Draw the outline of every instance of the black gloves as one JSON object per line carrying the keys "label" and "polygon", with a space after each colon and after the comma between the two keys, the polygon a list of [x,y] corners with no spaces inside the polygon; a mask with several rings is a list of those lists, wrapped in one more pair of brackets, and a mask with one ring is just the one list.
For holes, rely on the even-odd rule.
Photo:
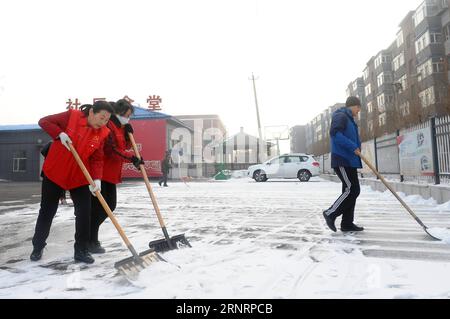
{"label": "black gloves", "polygon": [[128,133],[132,133],[132,134],[134,133],[133,126],[132,128],[131,124],[125,124],[124,127],[125,132]]}
{"label": "black gloves", "polygon": [[137,158],[139,157],[133,156],[131,157],[131,161],[136,168],[139,169],[140,169],[140,164],[145,165],[145,163],[142,157],[140,158],[142,159]]}

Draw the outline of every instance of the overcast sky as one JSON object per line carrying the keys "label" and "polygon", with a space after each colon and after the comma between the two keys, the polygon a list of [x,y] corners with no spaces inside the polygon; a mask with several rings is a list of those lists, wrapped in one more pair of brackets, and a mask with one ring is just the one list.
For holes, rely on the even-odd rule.
{"label": "overcast sky", "polygon": [[257,134],[256,116],[252,86],[249,78],[253,72],[260,79],[256,82],[262,126],[306,124],[327,107],[345,100],[345,91],[348,84],[361,75],[367,61],[394,41],[399,24],[409,11],[417,8],[422,0],[323,0],[319,1],[283,0],[219,0],[75,1],[39,1],[1,0],[0,6],[0,104],[2,112],[0,125],[36,123],[42,116],[64,111],[67,99],[78,99],[87,104],[95,97],[105,97],[110,101],[128,95],[145,107],[148,95],[160,95],[163,100],[162,111],[170,115],[191,114],[219,114],[230,134],[236,133],[242,125],[248,133]]}

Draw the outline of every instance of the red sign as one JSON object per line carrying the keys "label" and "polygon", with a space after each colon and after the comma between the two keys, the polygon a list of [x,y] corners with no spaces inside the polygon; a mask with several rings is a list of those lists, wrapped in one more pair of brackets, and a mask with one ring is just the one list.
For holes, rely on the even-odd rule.
{"label": "red sign", "polygon": [[[167,145],[166,138],[167,140],[167,129],[165,120],[130,120],[134,130],[134,135],[137,145],[145,163],[145,167],[148,175],[152,177],[158,177],[162,176],[161,167],[161,161],[163,160]],[[122,176],[125,178],[133,178],[142,177],[141,172],[135,168],[133,164],[129,163],[125,163],[122,168]],[[149,135],[153,138],[148,138]]]}
{"label": "red sign", "polygon": [[154,96],[149,96],[149,98],[147,100],[148,104],[149,102],[148,108],[154,111],[159,110],[161,110],[159,103],[162,103],[162,98],[161,100],[160,96],[152,95]]}

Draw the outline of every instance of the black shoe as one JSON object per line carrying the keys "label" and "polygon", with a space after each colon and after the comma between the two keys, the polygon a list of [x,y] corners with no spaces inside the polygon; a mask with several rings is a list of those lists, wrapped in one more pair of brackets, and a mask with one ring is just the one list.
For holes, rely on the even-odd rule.
{"label": "black shoe", "polygon": [[338,231],[337,230],[334,224],[335,220],[326,214],[326,211],[324,211],[323,214],[324,217],[327,225],[330,229],[331,230],[334,232]]}
{"label": "black shoe", "polygon": [[100,242],[98,241],[93,241],[95,242],[90,242],[88,245],[88,251],[93,254],[102,254],[106,252],[106,250],[102,247]]}
{"label": "black shoe", "polygon": [[33,261],[37,261],[41,259],[42,258],[43,250],[45,249],[41,248],[43,249],[38,249],[34,248],[30,256],[30,260]]}
{"label": "black shoe", "polygon": [[76,249],[74,255],[75,262],[76,261],[82,262],[86,263],[91,264],[95,262],[95,260],[91,255],[88,250],[89,249]]}
{"label": "black shoe", "polygon": [[162,182],[160,180],[158,183],[160,187],[162,183]]}
{"label": "black shoe", "polygon": [[166,184],[162,185],[165,187],[168,187],[168,185]]}
{"label": "black shoe", "polygon": [[341,231],[344,232],[357,232],[362,231],[365,229],[362,227],[360,227],[354,224],[350,224],[352,225],[346,226],[341,225]]}

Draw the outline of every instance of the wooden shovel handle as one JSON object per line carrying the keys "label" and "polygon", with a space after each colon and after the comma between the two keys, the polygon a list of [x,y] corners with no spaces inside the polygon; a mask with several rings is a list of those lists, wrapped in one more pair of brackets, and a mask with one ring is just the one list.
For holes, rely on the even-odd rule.
{"label": "wooden shovel handle", "polygon": [[367,159],[365,156],[363,156],[360,152],[357,154],[364,162],[374,173],[382,182],[391,192],[403,206],[413,217],[422,227],[426,229],[427,228],[422,222],[415,214],[410,208],[400,197],[392,187],[376,169]]}
{"label": "wooden shovel handle", "polygon": [[[128,248],[129,248],[133,255],[138,256],[136,252],[118,222],[113,213],[106,202],[100,191],[96,191],[95,194],[100,202],[102,206],[116,228]],[[83,173],[89,183],[92,187],[96,187],[95,183],[89,173],[83,162],[79,156],[77,152],[71,143],[68,143],[70,150]]]}
{"label": "wooden shovel handle", "polygon": [[[141,172],[149,194],[154,208],[159,222],[161,227],[165,229],[165,224],[163,219],[161,215],[159,207],[157,203],[156,197],[155,197],[145,169],[145,167],[142,163],[140,166],[140,170]],[[141,156],[137,147],[134,137],[132,133],[128,132],[128,135],[132,145],[135,155],[141,160]]]}

